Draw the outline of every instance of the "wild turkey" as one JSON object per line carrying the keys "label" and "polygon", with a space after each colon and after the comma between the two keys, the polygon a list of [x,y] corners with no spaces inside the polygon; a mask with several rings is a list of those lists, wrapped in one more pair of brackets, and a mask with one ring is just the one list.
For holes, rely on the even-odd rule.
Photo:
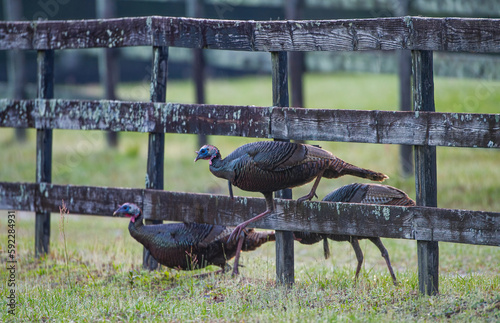
{"label": "wild turkey", "polygon": [[[414,206],[417,204],[406,193],[396,188],[387,185],[373,184],[364,184],[356,183],[344,186],[328,194],[323,201],[387,205]],[[363,253],[360,248],[358,240],[363,239],[368,239],[378,247],[382,256],[385,260],[395,286],[397,281],[391,265],[388,252],[380,238],[329,234],[323,234],[303,232],[294,232],[295,239],[304,244],[312,244],[323,240],[325,258],[329,258],[330,254],[327,238],[336,241],[349,241],[354,249],[357,258],[358,264],[356,269],[355,280],[357,280],[363,261]]]}
{"label": "wild turkey", "polygon": [[[253,251],[267,241],[275,241],[274,231],[258,232],[251,229],[244,232],[243,238],[239,239],[240,247],[236,241],[228,241],[228,237],[234,228],[217,225],[190,223],[180,223],[149,225],[144,225],[142,211],[138,206],[132,203],[125,203],[116,210],[112,215],[130,217],[129,230],[132,237],[144,246],[159,263],[168,267],[186,270],[202,269],[208,265],[220,266],[224,272],[227,261],[234,257],[238,248],[247,251]],[[239,259],[237,258],[234,263],[233,274],[238,274],[238,265]]]}
{"label": "wild turkey", "polygon": [[226,179],[233,185],[247,191],[261,192],[265,197],[267,207],[266,211],[242,223],[236,227],[230,238],[238,236],[248,224],[257,220],[272,212],[274,208],[272,193],[279,190],[303,185],[316,179],[309,194],[298,199],[298,202],[313,199],[316,189],[322,177],[331,178],[337,178],[344,175],[352,175],[376,181],[382,181],[389,177],[384,174],[361,168],[345,162],[327,151],[315,146],[297,143],[273,141],[262,141],[243,145],[236,149],[223,160],[219,151],[215,146],[205,145],[198,151],[195,160],[204,159],[209,160],[209,169],[215,176]]}

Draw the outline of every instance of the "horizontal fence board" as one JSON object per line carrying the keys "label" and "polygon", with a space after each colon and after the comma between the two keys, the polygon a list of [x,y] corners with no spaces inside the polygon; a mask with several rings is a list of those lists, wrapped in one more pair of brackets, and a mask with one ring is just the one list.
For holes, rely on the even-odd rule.
{"label": "horizontal fence board", "polygon": [[36,192],[35,190],[39,188],[39,184],[33,183],[18,183],[0,182],[0,209],[13,210],[18,210],[35,211],[35,202]]}
{"label": "horizontal fence board", "polygon": [[23,128],[35,128],[34,119],[34,110],[35,100],[20,100],[0,99],[0,126],[4,127]]}
{"label": "horizontal fence board", "polygon": [[368,50],[383,50],[406,49],[410,45],[408,41],[410,30],[406,25],[402,18],[381,18],[379,19],[362,19],[319,21],[315,20],[309,21],[287,21],[259,22],[255,32],[255,47],[267,51],[345,51]]}
{"label": "horizontal fence board", "polygon": [[5,21],[0,23],[0,49],[32,49],[36,50],[108,47],[141,46],[152,46],[151,18],[143,17],[137,17],[135,18],[129,18],[98,20],[94,19],[88,20],[44,21],[37,21],[19,22]]}
{"label": "horizontal fence board", "polygon": [[356,110],[285,108],[281,109],[274,108],[271,120],[272,137],[300,140],[340,141],[355,142],[418,145],[500,148],[500,114],[482,114],[448,113],[400,111]]}
{"label": "horizontal fence board", "polygon": [[98,130],[172,133],[180,133],[241,136],[256,137],[269,137],[269,117],[271,108],[267,107],[241,106],[224,106],[188,104],[141,102],[114,101],[106,100],[95,101],[75,100],[16,100],[0,99],[0,127],[18,127],[22,128],[33,127],[39,129]]}
{"label": "horizontal fence board", "polygon": [[15,49],[32,49],[36,50],[78,48],[137,46],[165,46],[252,51],[343,51],[366,50],[391,50],[398,49],[477,52],[500,52],[500,19],[446,18],[406,17],[358,19],[295,21],[255,21],[225,20],[150,16],[152,17],[124,18],[99,20],[0,22],[0,50]]}
{"label": "horizontal fence board", "polygon": [[162,123],[163,131],[177,133],[184,133],[208,135],[224,135],[267,138],[269,137],[269,119],[271,107],[241,106],[211,105],[199,104],[185,104],[167,103],[165,116]]}
{"label": "horizontal fence board", "polygon": [[0,127],[34,127],[38,129],[106,130],[117,131],[158,132],[240,136],[260,138],[266,138],[394,144],[496,148],[500,148],[500,114],[482,114],[357,110],[315,109],[246,106],[227,106],[192,104],[110,101],[44,100],[5,100],[0,100]]}
{"label": "horizontal fence board", "polygon": [[[313,202],[298,203],[294,200],[286,200],[276,199],[276,212],[254,224],[259,228],[289,231],[305,231],[351,235],[451,242],[484,245],[500,246],[500,213],[476,211],[419,207],[380,206],[343,203]],[[265,201],[261,198],[236,197],[232,201],[229,196],[218,195],[185,193],[143,189],[130,189],[65,185],[25,183],[0,183],[0,209],[58,212],[63,199],[72,214],[81,214],[111,216],[118,205],[127,202],[134,202],[143,208],[145,217],[149,219],[207,223],[229,225],[236,225],[265,210]]]}
{"label": "horizontal fence board", "polygon": [[255,48],[254,37],[256,21],[230,20],[202,19],[195,18],[161,17],[156,16],[152,17],[153,25],[153,42],[155,46],[166,46],[196,48],[218,49],[252,51],[260,49]]}

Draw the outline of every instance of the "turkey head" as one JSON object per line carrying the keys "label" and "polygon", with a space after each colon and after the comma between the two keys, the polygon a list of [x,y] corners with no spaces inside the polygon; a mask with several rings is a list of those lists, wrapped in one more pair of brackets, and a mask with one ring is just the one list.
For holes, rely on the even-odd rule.
{"label": "turkey head", "polygon": [[141,215],[141,210],[136,204],[130,203],[125,203],[119,207],[113,214],[113,216],[121,216],[130,217],[131,223],[135,223],[136,219]]}
{"label": "turkey head", "polygon": [[203,145],[205,146],[201,147],[199,151],[196,151],[197,156],[194,161],[196,162],[197,160],[202,159],[209,160],[209,165],[212,165],[212,160],[217,157],[220,158],[221,156],[219,151],[215,146],[211,145]]}

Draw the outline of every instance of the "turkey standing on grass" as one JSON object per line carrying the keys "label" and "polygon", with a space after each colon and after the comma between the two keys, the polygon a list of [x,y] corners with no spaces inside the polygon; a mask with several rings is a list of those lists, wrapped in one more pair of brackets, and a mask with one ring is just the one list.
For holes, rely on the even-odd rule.
{"label": "turkey standing on grass", "polygon": [[[415,201],[410,198],[406,193],[396,188],[387,185],[354,183],[341,187],[326,196],[322,201],[387,205],[412,206],[416,205]],[[358,263],[355,276],[355,281],[357,280],[363,261],[363,253],[359,245],[358,239],[368,239],[376,245],[381,252],[382,256],[385,260],[394,284],[397,285],[397,281],[390,262],[389,255],[380,238],[376,237],[365,237],[344,235],[312,233],[306,232],[294,232],[295,239],[304,244],[313,244],[323,240],[325,258],[329,258],[330,254],[327,238],[336,241],[349,241],[354,249]]]}
{"label": "turkey standing on grass", "polygon": [[389,177],[384,174],[355,166],[345,162],[327,151],[315,146],[297,143],[274,141],[262,141],[245,144],[236,149],[223,160],[219,151],[215,146],[205,145],[198,151],[195,160],[204,159],[209,160],[209,169],[215,176],[226,179],[233,185],[247,191],[261,192],[266,200],[266,211],[238,225],[228,239],[238,237],[243,229],[249,224],[269,214],[274,210],[274,206],[272,193],[279,190],[303,185],[316,179],[309,194],[298,199],[299,202],[312,199],[315,195],[316,189],[322,177],[329,178],[337,178],[344,175],[351,175],[376,181],[382,181]]}
{"label": "turkey standing on grass", "polygon": [[112,216],[121,216],[130,217],[129,230],[132,237],[143,245],[159,263],[170,268],[186,270],[191,270],[203,268],[209,265],[215,265],[221,267],[223,273],[228,260],[236,256],[233,270],[233,274],[238,274],[238,265],[239,259],[236,250],[253,251],[267,241],[275,241],[275,235],[273,231],[259,232],[252,230],[246,230],[238,242],[226,239],[234,228],[217,225],[190,223],[180,223],[147,225],[143,224],[143,215],[141,209],[133,203],[125,203],[114,212]]}

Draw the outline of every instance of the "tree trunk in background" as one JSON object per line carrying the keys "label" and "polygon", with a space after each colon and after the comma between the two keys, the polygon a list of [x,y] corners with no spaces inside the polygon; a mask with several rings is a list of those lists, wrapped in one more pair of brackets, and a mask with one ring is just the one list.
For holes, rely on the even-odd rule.
{"label": "tree trunk in background", "polygon": [[[100,81],[105,90],[105,99],[112,100],[116,100],[116,87],[119,77],[119,71],[117,58],[118,58],[118,48],[109,48],[107,49],[102,49],[99,58],[99,69]],[[97,17],[100,19],[115,18],[117,13],[115,0],[96,0]],[[110,147],[116,147],[118,144],[118,132],[107,131],[107,142]]]}
{"label": "tree trunk in background", "polygon": [[[7,53],[7,63],[8,71],[7,69],[8,81],[8,95],[10,98],[18,100],[27,98],[25,89],[26,83],[25,56],[25,52],[21,50],[9,50]],[[13,21],[23,20],[23,12],[22,1],[18,0],[4,0],[3,2],[5,15],[5,19]],[[15,128],[15,136],[18,141],[23,142],[26,140],[26,130],[22,128]]]}
{"label": "tree trunk in background", "polygon": [[[198,48],[194,48],[192,51],[193,58],[192,59],[192,76],[195,88],[195,102],[198,104],[205,104],[205,72],[204,74],[205,66],[205,62],[203,53],[203,49]],[[189,17],[199,18],[204,17],[204,5],[203,0],[187,0],[186,3],[186,16]],[[198,137],[198,148],[208,143],[207,135],[199,134]]]}
{"label": "tree trunk in background", "polygon": [[[412,111],[411,78],[411,52],[408,50],[400,50],[398,55],[399,63],[399,68],[398,72],[399,80],[399,85],[400,111]],[[400,153],[401,171],[403,176],[406,177],[413,175],[413,150],[412,146],[404,145],[400,145]],[[409,14],[409,0],[400,0],[398,4],[399,4],[395,11],[396,16],[405,16]]]}
{"label": "tree trunk in background", "polygon": [[[304,52],[289,52],[288,56],[289,62],[289,71],[291,94],[291,107],[304,107],[303,92],[303,75],[305,70],[305,66],[304,62],[305,56]],[[285,19],[290,20],[297,20],[301,19],[301,13],[303,6],[303,0],[292,0],[290,1],[285,1]]]}

